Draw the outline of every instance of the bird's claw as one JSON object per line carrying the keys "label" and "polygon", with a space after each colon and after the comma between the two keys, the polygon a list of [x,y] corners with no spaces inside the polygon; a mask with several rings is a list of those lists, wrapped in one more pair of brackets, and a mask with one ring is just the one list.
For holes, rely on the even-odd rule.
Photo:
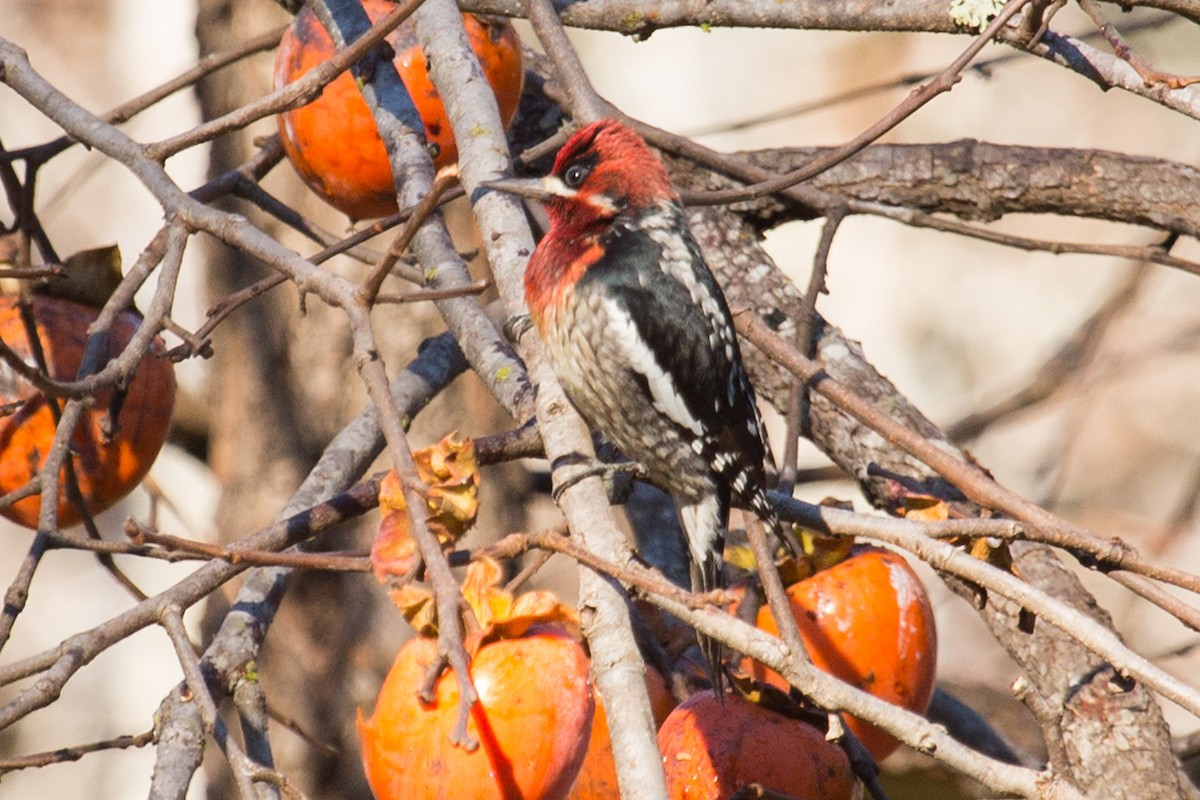
{"label": "bird's claw", "polygon": [[554,485],[550,494],[556,503],[560,501],[564,492],[581,481],[591,477],[601,477],[605,483],[606,493],[611,498],[618,493],[615,489],[616,477],[627,474],[631,479],[644,478],[646,474],[644,466],[637,462],[626,462],[611,464],[589,459],[582,459],[576,462],[579,468],[569,473]]}
{"label": "bird's claw", "polygon": [[507,318],[503,324],[503,333],[509,341],[515,343],[519,341],[522,336],[532,328],[532,321],[529,314],[515,314]]}

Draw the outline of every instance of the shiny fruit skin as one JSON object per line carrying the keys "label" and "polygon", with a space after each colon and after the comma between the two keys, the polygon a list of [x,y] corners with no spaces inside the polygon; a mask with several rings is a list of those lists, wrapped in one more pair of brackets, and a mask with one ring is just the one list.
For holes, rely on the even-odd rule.
{"label": "shiny fruit skin", "polygon": [[[569,800],[620,800],[614,757],[602,698],[597,691],[593,722],[587,753],[577,779],[569,795]],[[646,682],[652,712],[656,726],[661,725],[677,704],[660,672],[647,665]]]}
{"label": "shiny fruit skin", "polygon": [[[853,556],[787,588],[787,593],[802,636],[815,666],[881,699],[923,715],[928,707],[935,682],[937,642],[933,613],[925,587],[903,557],[886,550],[868,547],[856,550]],[[847,725],[879,761],[899,746],[895,738],[853,716],[846,716]],[[788,684],[776,673],[755,662],[748,664],[752,676],[786,689]],[[776,635],[775,618],[765,605],[759,610],[757,626]]]}
{"label": "shiny fruit skin", "polygon": [[481,745],[472,753],[451,744],[449,737],[456,721],[459,693],[455,676],[449,670],[437,680],[435,702],[427,705],[416,698],[428,665],[436,658],[436,640],[422,637],[409,640],[401,649],[381,689],[373,716],[365,719],[360,711],[358,726],[367,778],[377,800],[511,800],[515,798],[564,800],[585,756],[593,713],[593,697],[588,661],[581,645],[560,627],[538,624],[520,638],[499,640],[483,645],[472,659],[471,674],[480,699],[472,710],[468,731]]}
{"label": "shiny fruit skin", "polygon": [[692,696],[669,715],[657,734],[670,800],[724,800],[751,782],[787,796],[828,800],[849,800],[857,796],[856,783],[844,751],[826,740],[823,733],[809,724],[760,707],[735,694],[727,693],[722,704],[709,689]]}
{"label": "shiny fruit skin", "polygon": [[[85,410],[70,442],[79,489],[92,515],[109,508],[139,484],[152,465],[166,437],[174,404],[175,383],[172,363],[161,357],[163,346],[157,340],[135,371],[117,421],[119,428],[111,441],[105,441],[102,428],[113,392],[99,392],[92,408]],[[42,468],[55,436],[55,420],[45,396],[4,364],[0,364],[0,403],[23,402],[20,407],[0,420],[0,495],[24,486]],[[37,332],[51,377],[59,381],[75,381],[88,337],[87,329],[96,319],[97,311],[64,299],[35,296],[31,301]],[[0,297],[0,338],[29,364],[34,363],[17,297]],[[133,312],[120,314],[110,330],[107,358],[119,355],[141,323]],[[0,515],[27,527],[37,528],[41,497],[35,494],[0,510]],[[74,505],[66,499],[65,473],[61,478],[57,518],[60,528],[73,525],[82,519]]]}
{"label": "shiny fruit skin", "polygon": [[[355,220],[382,216],[396,212],[396,192],[384,145],[377,132],[373,118],[351,74],[347,71],[325,87],[321,95],[308,105],[281,113],[278,117],[279,130],[286,155],[305,182],[324,199]],[[436,166],[440,168],[457,161],[457,149],[442,102],[427,73],[424,55],[416,40],[411,16],[386,38],[397,54],[394,63],[424,122],[427,141],[434,147]],[[523,86],[524,74],[519,37],[509,23],[486,21],[465,13],[464,26],[488,83],[496,95],[503,123],[507,127],[515,113]],[[293,82],[335,54],[334,44],[314,13],[306,5],[284,35],[277,53],[274,75],[275,89]],[[373,24],[396,8],[391,0],[364,0],[363,7]]]}

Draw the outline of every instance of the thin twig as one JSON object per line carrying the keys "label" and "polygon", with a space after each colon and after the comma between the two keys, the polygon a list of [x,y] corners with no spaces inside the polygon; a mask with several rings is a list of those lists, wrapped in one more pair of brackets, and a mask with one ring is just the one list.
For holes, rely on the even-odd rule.
{"label": "thin twig", "polygon": [[940,94],[950,91],[960,78],[962,72],[976,56],[1029,0],[1009,0],[984,30],[958,57],[931,81],[912,90],[903,101],[849,142],[828,151],[801,168],[764,182],[735,189],[689,194],[684,200],[691,205],[721,205],[756,199],[798,184],[844,161],[895,127]]}
{"label": "thin twig", "polygon": [[148,554],[133,548],[144,548],[145,544],[155,545],[168,550],[168,555],[185,554],[221,560],[231,564],[250,564],[256,566],[281,566],[290,568],[350,572],[370,572],[370,555],[328,552],[263,551],[217,545],[154,532],[130,521],[125,524],[125,532],[130,537],[133,547],[130,551],[142,555]]}
{"label": "thin twig", "polygon": [[0,612],[0,652],[8,643],[15,621],[25,608],[33,578],[43,556],[49,548],[49,532],[40,529],[35,534],[29,548],[3,598],[3,608]]}
{"label": "thin twig", "polygon": [[874,430],[892,444],[920,460],[953,484],[969,498],[984,507],[1000,511],[1041,530],[1045,542],[1077,552],[1091,555],[1109,570],[1127,569],[1200,594],[1200,577],[1179,569],[1147,563],[1132,547],[1117,539],[1105,540],[1073,525],[999,485],[977,466],[965,462],[932,443],[916,432],[898,423],[852,391],[849,387],[829,377],[818,363],[805,358],[751,313],[742,308],[734,311],[735,325],[739,333],[786,369],[810,384],[810,390],[820,393],[848,414]]}
{"label": "thin twig", "polygon": [[256,796],[251,775],[256,767],[249,759],[236,741],[228,736],[228,730],[219,715],[199,658],[183,624],[181,607],[168,605],[162,612],[160,622],[170,638],[184,674],[191,701],[197,704],[206,732],[214,738],[225,753],[234,776],[234,783],[242,800],[255,800]]}
{"label": "thin twig", "polygon": [[[100,117],[105,123],[116,125],[124,122],[177,92],[192,86],[209,74],[256,53],[275,48],[287,26],[281,26],[249,39],[232,49],[202,56],[194,65],[175,77],[146,92],[115,107]],[[6,156],[11,159],[24,159],[37,164],[44,163],[76,142],[70,137],[64,136],[44,144],[13,151]]]}
{"label": "thin twig", "polygon": [[448,168],[441,171],[436,178],[431,189],[410,212],[407,221],[390,246],[385,256],[364,280],[359,289],[359,296],[362,302],[368,306],[372,305],[384,281],[412,241],[418,230],[441,203],[445,193],[457,183],[457,170]]}
{"label": "thin twig", "polygon": [[29,768],[37,768],[53,764],[77,761],[87,754],[109,750],[145,747],[155,740],[155,732],[151,730],[140,734],[119,736],[106,740],[80,745],[70,746],[40,753],[0,758],[0,776],[7,773]]}
{"label": "thin twig", "polygon": [[1028,251],[1044,251],[1055,255],[1070,254],[1082,254],[1111,256],[1136,261],[1145,261],[1177,269],[1195,275],[1200,275],[1200,263],[1171,255],[1161,244],[1148,246],[1054,241],[1014,235],[977,226],[911,209],[851,199],[845,202],[847,209],[855,213],[864,213],[882,217],[907,225],[953,233],[986,242]]}
{"label": "thin twig", "polygon": [[[810,358],[814,355],[816,344],[814,333],[817,329],[818,318],[816,308],[820,294],[827,293],[826,280],[829,252],[838,228],[845,217],[845,208],[835,207],[829,211],[813,261],[813,266],[800,309],[796,337],[797,345],[803,353]],[[785,448],[780,473],[778,491],[789,496],[794,490],[798,468],[799,437],[807,435],[809,410],[806,389],[801,381],[795,380],[790,390],[787,411]]]}
{"label": "thin twig", "polygon": [[492,287],[491,280],[482,279],[463,286],[441,289],[421,289],[400,293],[380,293],[375,296],[374,304],[401,304],[432,301],[480,294]]}
{"label": "thin twig", "polygon": [[1142,78],[1149,87],[1164,86],[1170,89],[1180,89],[1200,82],[1200,76],[1186,77],[1160,71],[1151,66],[1135,52],[1108,20],[1095,0],[1078,0],[1080,8],[1093,20],[1102,36],[1108,41],[1116,56],[1127,62]]}
{"label": "thin twig", "polygon": [[557,75],[570,100],[571,115],[577,124],[582,125],[607,116],[607,105],[596,93],[578,56],[567,37],[559,17],[550,0],[528,0],[526,10],[530,22],[539,41],[554,64]]}
{"label": "thin twig", "polygon": [[230,131],[242,129],[252,122],[311,101],[330,83],[373,49],[417,8],[423,0],[408,0],[399,5],[370,29],[366,34],[311,70],[298,80],[252,103],[243,106],[223,116],[195,127],[184,133],[146,146],[144,152],[149,159],[160,162],[181,151],[210,140]]}

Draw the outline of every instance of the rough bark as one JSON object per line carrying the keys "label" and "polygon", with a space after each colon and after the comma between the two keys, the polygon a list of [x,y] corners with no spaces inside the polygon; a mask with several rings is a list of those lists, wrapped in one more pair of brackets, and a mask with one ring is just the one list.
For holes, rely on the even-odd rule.
{"label": "rough bark", "polygon": [[[1122,799],[1198,796],[1171,753],[1165,720],[1155,699],[1139,685],[1113,681],[1111,668],[1065,633],[1047,624],[1036,624],[1031,634],[1022,632],[1019,607],[989,597],[979,611],[990,631],[1026,674],[1031,707],[1051,710],[1040,717],[1046,741],[1061,743],[1062,762],[1058,765],[1088,797]],[[910,492],[948,499],[957,515],[986,515],[922,463],[894,447],[817,396],[812,397],[810,438],[836,463],[859,481],[866,495],[877,508],[895,509]],[[757,243],[757,234],[742,217],[718,209],[693,209],[688,217],[733,306],[751,307],[780,332],[793,334],[802,297]],[[860,347],[824,321],[817,329],[817,353],[831,376],[847,384],[893,417],[941,445],[969,459],[867,362]],[[1012,549],[1019,575],[1111,628],[1111,619],[1048,547],[1021,544]],[[760,396],[780,409],[786,409],[791,377],[748,346],[744,355]],[[975,587],[949,577],[946,584],[972,604],[980,599]],[[676,171],[675,180],[692,187],[711,179]],[[1110,767],[1124,764],[1126,769],[1116,774]]]}
{"label": "rough bark", "polygon": [[[953,214],[969,220],[989,222],[1009,213],[1048,213],[1144,225],[1192,236],[1200,234],[1200,221],[1193,211],[1200,203],[1200,170],[1183,163],[1100,150],[1013,146],[966,140],[945,143],[872,146],[813,179],[812,186],[844,198],[879,203],[933,213]],[[794,148],[741,154],[751,163],[774,174],[790,172],[821,155],[828,148]],[[765,226],[796,217],[797,210],[773,201],[763,201],[755,210]]]}

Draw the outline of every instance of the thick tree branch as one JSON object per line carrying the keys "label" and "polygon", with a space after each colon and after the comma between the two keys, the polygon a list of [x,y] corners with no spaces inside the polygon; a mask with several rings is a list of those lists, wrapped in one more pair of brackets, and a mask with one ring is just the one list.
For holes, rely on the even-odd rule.
{"label": "thick tree branch", "polygon": [[[1200,235],[1200,222],[1193,210],[1200,205],[1200,171],[1188,164],[1101,150],[1012,146],[966,140],[941,144],[919,145],[874,145],[812,180],[811,187],[845,199],[955,215],[968,220],[992,221],[1011,213],[1060,214],[1134,224],[1194,237]],[[822,147],[749,152],[738,156],[768,174],[791,170],[821,154]],[[774,201],[753,208],[764,225],[775,224],[777,213],[785,219],[805,216]]]}
{"label": "thick tree branch", "polygon": [[[904,0],[884,4],[861,0],[846,2],[815,0],[781,3],[770,0],[684,0],[660,5],[650,12],[642,0],[590,0],[584,3],[570,3],[561,11],[564,24],[583,28],[611,31],[643,39],[660,29],[675,27],[752,27],[869,32],[920,32],[974,34],[978,31],[956,24],[949,14],[949,3],[942,0]],[[1103,52],[1074,37],[1048,31],[1031,46],[1020,24],[1005,28],[1000,40],[1056,63],[1092,81],[1104,89],[1119,88],[1151,100],[1193,118],[1200,119],[1200,88],[1195,85],[1174,89],[1165,84],[1149,85],[1127,61],[1111,53]],[[526,0],[463,0],[464,9],[513,16],[527,16]],[[1123,9],[1142,6],[1170,11],[1194,22],[1200,22],[1200,7],[1190,0],[1152,0],[1120,4]]]}
{"label": "thick tree branch", "polygon": [[[479,183],[501,176],[508,169],[507,148],[495,103],[457,21],[458,12],[448,0],[428,0],[418,13],[418,33],[432,61],[433,77],[443,95],[460,150],[461,177],[474,208],[495,281],[510,314],[524,313],[521,274],[534,242],[520,205],[511,197],[479,191]],[[643,676],[644,668],[633,634],[626,598],[616,583],[588,569],[581,569],[579,595],[583,630],[591,648],[594,678],[602,696],[621,699],[608,707],[614,754],[620,767],[619,780],[628,797],[665,798],[666,793]],[[537,420],[546,454],[552,464],[564,457],[593,454],[589,432],[563,394],[532,335],[527,335],[522,343],[537,391]],[[594,478],[576,483],[563,493],[559,504],[572,529],[586,548],[602,557],[615,560],[628,554],[628,544],[616,525],[601,480]],[[555,482],[563,481],[563,469],[555,469]]]}

